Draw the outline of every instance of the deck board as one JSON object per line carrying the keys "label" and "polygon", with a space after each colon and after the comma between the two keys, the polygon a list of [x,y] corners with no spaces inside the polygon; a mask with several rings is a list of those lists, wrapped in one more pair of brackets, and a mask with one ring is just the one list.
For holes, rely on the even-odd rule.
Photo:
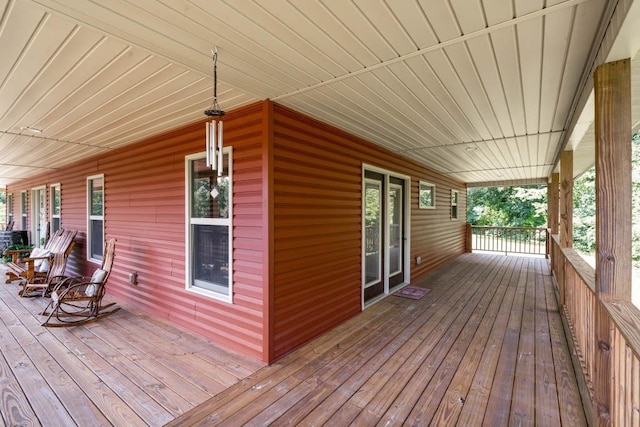
{"label": "deck board", "polygon": [[208,342],[134,310],[122,310],[110,317],[94,323],[71,328],[45,328],[40,325],[42,317],[38,315],[48,300],[41,298],[21,298],[17,296],[18,288],[15,284],[4,284],[0,289],[0,371],[2,375],[2,391],[0,405],[0,425],[86,426],[93,425],[162,426],[255,372],[263,366],[260,362],[235,355]]}
{"label": "deck board", "polygon": [[[542,425],[550,419],[559,420],[556,425],[585,425],[576,384],[562,330],[557,328],[558,312],[545,259],[478,254],[463,255],[418,283],[433,290],[419,301],[390,297],[379,304],[396,304],[375,319],[373,325],[363,318],[357,317],[345,323],[361,325],[352,335],[334,336],[334,348],[314,352],[310,361],[308,348],[304,347],[280,360],[295,377],[295,381],[281,376],[282,366],[275,367],[273,382],[269,382],[271,366],[261,369],[260,380],[243,382],[243,390],[235,392],[232,399],[223,399],[226,392],[173,421],[170,425],[236,425],[241,422],[250,425],[430,425],[509,425],[509,421]],[[570,402],[575,416],[562,415],[559,402]],[[536,369],[543,374],[538,385]],[[556,377],[568,384],[556,385]],[[250,384],[258,386],[260,390],[253,392]]]}
{"label": "deck board", "polygon": [[522,265],[523,258],[518,258],[512,270],[505,274],[507,288],[499,311],[489,336],[485,347],[482,352],[482,356],[472,380],[470,387],[461,409],[457,421],[459,425],[470,426],[481,424],[486,410],[501,351],[503,340],[515,299],[519,276],[518,272]]}
{"label": "deck board", "polygon": [[137,311],[125,309],[108,318],[88,325],[63,329],[42,329],[37,313],[46,300],[17,298],[17,288],[6,284],[0,291],[0,371],[4,382],[0,409],[4,425],[258,425],[436,425],[495,426],[512,424],[586,426],[586,422],[546,259],[488,254],[464,254],[413,285],[432,289],[420,301],[390,296],[266,368],[254,360],[239,357]]}

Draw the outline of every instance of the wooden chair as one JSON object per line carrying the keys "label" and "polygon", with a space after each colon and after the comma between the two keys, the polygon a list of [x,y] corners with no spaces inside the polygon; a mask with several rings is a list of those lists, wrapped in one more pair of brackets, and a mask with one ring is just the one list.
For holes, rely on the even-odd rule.
{"label": "wooden chair", "polygon": [[76,277],[68,278],[57,284],[51,294],[51,300],[41,315],[48,317],[41,325],[49,327],[64,327],[84,324],[110,315],[118,311],[119,307],[106,311],[116,303],[112,303],[102,306],[102,299],[105,293],[105,286],[111,271],[115,254],[115,244],[116,240],[112,238],[105,243],[102,266],[94,272],[90,278],[84,277]]}
{"label": "wooden chair", "polygon": [[22,287],[18,294],[23,297],[44,296],[65,279],[64,273],[66,266],[67,256],[63,253],[58,253],[53,255],[48,273],[44,280],[38,277],[33,277],[29,280],[25,280],[21,283]]}
{"label": "wooden chair", "polygon": [[50,238],[46,243],[44,248],[36,248],[31,251],[31,256],[24,258],[20,258],[25,252],[25,250],[9,250],[4,252],[13,256],[12,261],[5,264],[7,278],[6,283],[9,283],[15,280],[22,279],[30,282],[35,276],[46,280],[51,260],[52,254],[63,253],[68,256],[71,252],[75,243],[76,230],[72,230],[58,229]]}
{"label": "wooden chair", "polygon": [[13,220],[9,220],[11,221],[7,222],[5,229],[7,231],[12,231],[14,227],[14,222]]}

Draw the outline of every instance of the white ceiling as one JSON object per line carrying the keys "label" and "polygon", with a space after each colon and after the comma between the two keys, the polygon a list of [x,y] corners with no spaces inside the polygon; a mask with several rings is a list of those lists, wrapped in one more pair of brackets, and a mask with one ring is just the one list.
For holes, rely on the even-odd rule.
{"label": "white ceiling", "polygon": [[[0,186],[101,153],[203,118],[212,98],[212,47],[218,46],[218,97],[221,108],[228,111],[265,97],[325,121],[470,184],[503,181],[534,182],[548,178],[560,148],[568,137],[574,108],[593,60],[591,53],[610,0],[115,0],[0,0]],[[35,135],[21,127],[36,127],[43,131]]]}

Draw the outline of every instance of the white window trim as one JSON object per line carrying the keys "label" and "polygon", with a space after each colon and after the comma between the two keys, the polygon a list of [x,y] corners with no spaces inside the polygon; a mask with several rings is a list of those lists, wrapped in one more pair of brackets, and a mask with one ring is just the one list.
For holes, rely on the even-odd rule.
{"label": "white window trim", "polygon": [[[205,158],[207,153],[203,152],[185,156],[185,266],[185,290],[189,292],[232,304],[233,300],[233,205],[233,152],[232,147],[224,147],[223,154],[228,156],[228,165],[229,177],[231,184],[231,190],[229,196],[229,207],[228,218],[191,218],[191,161]],[[191,229],[191,224],[200,225],[224,225],[228,226],[228,245],[229,251],[228,258],[229,272],[228,295],[210,290],[197,287],[191,285],[192,266],[191,257],[191,243],[193,239]]]}
{"label": "white window trim", "polygon": [[[88,261],[98,264],[102,264],[102,260],[91,257],[91,248],[92,246],[90,229],[91,229],[91,220],[102,220],[102,227],[103,245],[105,237],[104,231],[105,223],[104,214],[105,210],[106,182],[105,184],[104,174],[99,174],[95,175],[89,176],[86,179],[86,199],[87,203],[86,210],[87,223],[86,242],[86,256]],[[89,182],[95,179],[102,179],[103,193],[102,203],[103,215],[91,215],[91,189],[89,185]]]}
{"label": "white window trim", "polygon": [[45,218],[47,218],[47,214],[46,210],[47,208],[46,199],[47,195],[46,190],[46,185],[42,185],[35,187],[31,188],[30,192],[31,206],[31,223],[30,221],[31,228],[31,232],[32,240],[31,244],[35,247],[43,247],[44,243],[40,244],[42,243],[38,240],[45,238],[47,230],[40,230],[40,239],[36,240],[37,236],[36,235],[39,219],[36,214],[36,210],[39,204],[39,200],[36,200],[36,193],[40,191],[44,191],[45,203],[44,207],[45,211]]}
{"label": "white window trim", "polygon": [[[419,181],[418,203],[419,209],[436,209],[436,185],[425,181]],[[432,190],[432,205],[424,206],[421,203],[421,193],[425,186],[424,190]]]}
{"label": "white window trim", "polygon": [[61,185],[60,183],[56,183],[54,184],[50,184],[49,187],[49,214],[50,222],[52,222],[52,219],[55,218],[61,219],[61,213],[56,215],[55,213],[54,215],[54,199],[53,194],[52,194],[54,189],[57,189],[61,196]]}

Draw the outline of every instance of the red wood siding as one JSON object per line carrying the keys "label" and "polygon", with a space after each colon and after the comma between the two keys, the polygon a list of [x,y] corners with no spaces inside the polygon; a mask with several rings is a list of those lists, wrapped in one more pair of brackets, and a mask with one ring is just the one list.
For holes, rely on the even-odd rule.
{"label": "red wood siding", "polygon": [[[266,100],[225,115],[225,145],[233,147],[234,216],[233,220],[234,304],[227,304],[185,291],[185,156],[204,150],[204,123],[198,123],[109,152],[95,158],[12,185],[7,191],[14,193],[14,217],[19,221],[19,191],[45,185],[61,183],[62,203],[62,227],[79,230],[78,243],[69,263],[68,273],[88,274],[96,265],[86,261],[85,249],[86,219],[86,177],[104,173],[105,183],[105,234],[118,239],[116,260],[108,289],[122,304],[139,307],[151,314],[165,317],[177,324],[236,351],[270,362],[353,315],[361,311],[361,251],[362,167],[364,163],[411,177],[411,276],[413,280],[450,258],[464,251],[464,220],[466,209],[465,185],[425,169],[412,161]],[[417,209],[418,180],[424,180],[437,185],[436,210]],[[449,220],[451,188],[460,190],[459,221]],[[138,285],[128,284],[128,273],[138,272]],[[422,257],[423,263],[417,267],[413,261],[417,255]]]}
{"label": "red wood siding", "polygon": [[[395,155],[384,149],[276,104],[273,124],[274,148],[274,352],[276,358],[361,311],[361,193],[363,163],[411,177],[411,276],[413,280],[445,261],[463,252],[466,209],[465,185],[430,171],[406,158]],[[437,198],[435,210],[418,210],[418,180],[428,181],[436,185]],[[450,189],[459,189],[459,220],[450,221]],[[422,263],[417,267],[413,261],[417,255],[422,257]]]}
{"label": "red wood siding", "polygon": [[[117,238],[115,265],[107,291],[125,305],[136,306],[152,314],[165,317],[177,324],[236,351],[267,361],[263,319],[264,302],[263,203],[262,171],[263,167],[263,102],[230,113],[225,116],[225,146],[233,146],[234,230],[234,304],[228,304],[185,291],[185,155],[204,151],[205,131],[204,122],[185,127],[105,154],[99,157],[10,186],[9,191],[16,193],[40,185],[60,182],[62,197],[61,227],[80,230],[77,247],[69,262],[68,273],[86,273],[94,269],[95,265],[86,261],[84,242],[86,233],[86,178],[91,175],[105,174],[105,236]],[[128,283],[128,273],[138,271],[138,284],[134,287]]]}

